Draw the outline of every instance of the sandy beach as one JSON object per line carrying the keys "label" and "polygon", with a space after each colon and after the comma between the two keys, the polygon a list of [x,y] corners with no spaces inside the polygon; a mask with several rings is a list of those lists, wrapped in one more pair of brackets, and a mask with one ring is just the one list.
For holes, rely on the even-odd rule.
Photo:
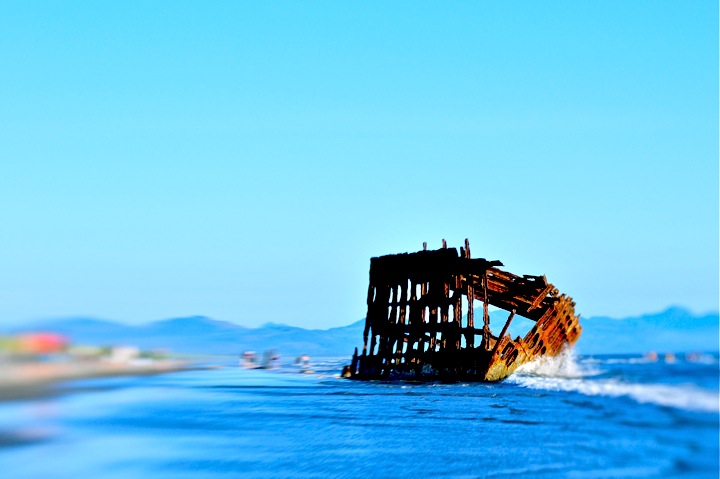
{"label": "sandy beach", "polygon": [[0,400],[12,400],[44,395],[52,393],[52,386],[58,382],[65,381],[99,377],[138,375],[152,375],[191,369],[196,369],[188,361],[166,359],[168,360],[142,360],[126,362],[96,361],[31,362],[25,363],[0,363]]}

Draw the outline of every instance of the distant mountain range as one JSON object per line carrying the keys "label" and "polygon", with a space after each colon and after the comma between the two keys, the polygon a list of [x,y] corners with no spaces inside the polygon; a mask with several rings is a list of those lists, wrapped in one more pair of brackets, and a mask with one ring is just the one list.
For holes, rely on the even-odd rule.
{"label": "distant mountain range", "polygon": [[[92,318],[74,318],[45,321],[4,331],[10,333],[33,331],[54,331],[68,336],[73,343],[102,345],[131,344],[146,349],[164,349],[184,353],[235,355],[247,350],[253,350],[259,353],[272,348],[287,358],[303,354],[314,356],[351,356],[355,347],[362,346],[364,319],[346,326],[322,330],[311,330],[279,324],[268,323],[258,328],[248,328],[232,323],[196,316],[158,321],[143,325],[129,325]],[[719,314],[694,315],[685,309],[675,307],[659,313],[621,319],[602,317],[581,318],[583,333],[576,347],[580,354],[607,354],[642,353],[650,351],[665,352],[718,351],[719,325]],[[533,323],[518,317],[509,331],[512,336],[522,335]],[[495,311],[490,314],[493,331],[499,331],[508,313]],[[481,317],[482,313],[478,311],[475,317]]]}
{"label": "distant mountain range", "polygon": [[651,351],[662,352],[715,352],[719,351],[720,331],[720,321],[718,313],[695,315],[683,308],[673,307],[659,313],[621,319],[602,317],[581,318],[583,332],[577,344],[577,350],[582,354],[606,354],[645,352]]}
{"label": "distant mountain range", "polygon": [[183,353],[222,355],[238,355],[244,351],[252,350],[260,353],[273,348],[285,357],[306,354],[313,356],[330,356],[351,355],[355,345],[362,342],[364,320],[342,327],[323,330],[311,330],[279,324],[269,323],[257,328],[249,328],[229,322],[215,320],[201,316],[194,316],[157,321],[142,325],[130,325],[93,318],[66,318],[39,322],[5,331],[9,333],[18,333],[36,331],[51,331],[65,335],[75,344],[110,345],[125,344],[151,350],[163,349]]}

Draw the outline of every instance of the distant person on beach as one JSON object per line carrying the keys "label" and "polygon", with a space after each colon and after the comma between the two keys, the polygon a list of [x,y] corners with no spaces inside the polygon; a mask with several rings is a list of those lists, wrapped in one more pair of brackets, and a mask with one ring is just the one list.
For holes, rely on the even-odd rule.
{"label": "distant person on beach", "polygon": [[257,362],[257,354],[253,351],[246,351],[242,353],[240,361],[240,366],[246,369],[256,369],[260,367]]}
{"label": "distant person on beach", "polygon": [[280,355],[276,353],[276,351],[272,349],[265,351],[263,360],[262,369],[274,369],[280,367]]}
{"label": "distant person on beach", "polygon": [[310,362],[310,358],[307,354],[300,355],[302,356],[297,357],[294,364],[300,368],[300,373],[311,373],[313,372],[311,368]]}

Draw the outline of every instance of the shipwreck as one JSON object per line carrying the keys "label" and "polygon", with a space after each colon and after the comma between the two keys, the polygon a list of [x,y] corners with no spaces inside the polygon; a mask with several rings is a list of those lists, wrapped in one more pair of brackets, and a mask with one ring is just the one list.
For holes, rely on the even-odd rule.
{"label": "shipwreck", "polygon": [[[544,276],[516,275],[499,269],[501,262],[471,257],[468,239],[460,250],[448,248],[444,239],[441,250],[427,250],[427,243],[420,252],[389,255],[371,258],[366,320],[361,354],[356,347],[350,366],[344,367],[343,376],[353,379],[426,380],[457,381],[499,381],[511,374],[522,364],[544,356],[553,356],[575,343],[581,334],[580,316],[575,314],[573,298],[560,293]],[[519,315],[535,323],[524,337],[511,338],[507,333],[512,321]],[[491,306],[509,312],[508,318],[498,336],[491,331],[489,310]],[[474,301],[482,302],[482,318],[476,323]],[[468,308],[463,316],[464,302]]]}

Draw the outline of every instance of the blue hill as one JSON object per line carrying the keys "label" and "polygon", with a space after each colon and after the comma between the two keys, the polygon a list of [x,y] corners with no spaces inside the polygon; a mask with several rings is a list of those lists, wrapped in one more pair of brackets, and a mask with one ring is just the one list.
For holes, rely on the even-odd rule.
{"label": "blue hill", "polygon": [[[166,349],[183,353],[237,355],[246,350],[261,352],[268,349],[275,349],[286,358],[306,353],[312,356],[350,356],[355,348],[362,346],[364,319],[346,326],[322,330],[310,330],[286,325],[269,323],[257,328],[248,328],[232,323],[198,316],[156,321],[145,325],[133,326],[91,318],[69,318],[37,323],[7,332],[36,331],[54,331],[67,335],[74,343],[103,345],[120,344],[131,344],[148,349]],[[651,351],[663,352],[718,351],[719,323],[718,314],[695,315],[684,309],[675,307],[659,313],[621,319],[594,317],[581,319],[583,333],[576,347],[580,354],[604,354],[641,353]],[[513,337],[522,336],[532,325],[531,321],[518,317],[513,322],[509,332]],[[505,311],[493,311],[491,315],[491,326],[496,333],[500,331],[507,317]],[[482,311],[476,311],[476,318],[482,318]]]}
{"label": "blue hill", "polygon": [[717,352],[720,332],[718,313],[695,315],[683,308],[673,307],[659,313],[621,319],[615,319],[607,317],[593,317],[581,320],[583,333],[576,347],[580,354],[613,354],[646,352],[650,351],[663,352],[691,352],[696,351]]}

